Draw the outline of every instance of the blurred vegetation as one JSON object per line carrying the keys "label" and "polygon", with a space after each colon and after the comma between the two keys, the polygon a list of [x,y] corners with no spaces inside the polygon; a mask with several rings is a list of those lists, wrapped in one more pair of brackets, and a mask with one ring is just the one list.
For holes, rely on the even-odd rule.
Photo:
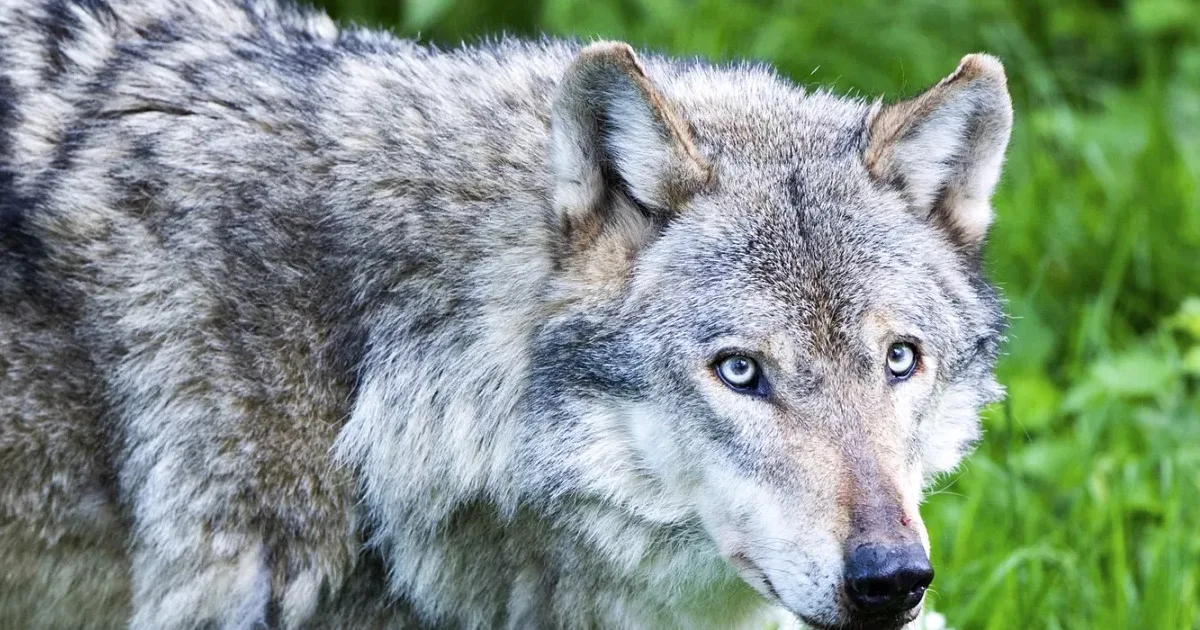
{"label": "blurred vegetation", "polygon": [[1200,4],[1191,0],[922,0],[780,1],[664,0],[328,0],[323,3],[338,18],[391,26],[399,33],[447,45],[499,33],[618,38],[671,54],[717,59],[750,58],[768,61],[800,83],[824,85],[842,93],[897,96],[911,93],[951,72],[962,53],[984,50],[1004,58],[1016,104],[1017,124],[996,205],[998,219],[987,251],[988,269],[1009,300],[1013,327],[1000,371],[1010,398],[986,413],[986,442],[963,470],[945,483],[926,505],[938,575],[932,602],[954,628],[1011,628],[1200,629]]}

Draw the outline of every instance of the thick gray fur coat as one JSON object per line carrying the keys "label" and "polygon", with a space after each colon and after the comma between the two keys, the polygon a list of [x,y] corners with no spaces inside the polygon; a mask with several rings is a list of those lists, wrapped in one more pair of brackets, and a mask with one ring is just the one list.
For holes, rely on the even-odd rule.
{"label": "thick gray fur coat", "polygon": [[[979,254],[1012,118],[1002,68],[988,56],[968,56],[952,76],[915,99],[888,106],[804,90],[760,65],[722,67],[636,55],[625,45],[509,41],[445,51],[334,23],[323,15],[267,0],[4,0],[0,10],[0,628],[429,627],[707,627],[745,623],[777,605],[822,628],[865,627],[843,596],[842,557],[860,537],[928,542],[917,511],[922,485],[956,465],[978,436],[976,409],[999,394],[990,374],[1003,326],[997,298],[980,275]],[[755,358],[771,386],[749,396],[724,385],[713,367],[732,351]],[[919,349],[921,364],[904,383],[884,377],[885,353],[898,339]]]}

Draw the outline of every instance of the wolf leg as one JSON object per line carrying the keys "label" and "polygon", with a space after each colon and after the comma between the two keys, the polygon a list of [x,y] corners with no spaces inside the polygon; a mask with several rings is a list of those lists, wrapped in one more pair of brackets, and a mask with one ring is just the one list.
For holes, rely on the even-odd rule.
{"label": "wolf leg", "polygon": [[[356,541],[352,516],[300,501],[289,505],[261,499],[256,480],[238,475],[224,475],[212,470],[186,470],[189,453],[166,453],[150,471],[134,506],[133,577],[134,611],[132,628],[187,628],[211,624],[221,628],[250,628],[262,623],[296,628],[313,614],[324,590],[335,592],[352,563]],[[278,487],[264,493],[279,497]],[[206,458],[210,462],[222,456],[211,453]]]}
{"label": "wolf leg", "polygon": [[353,564],[359,549],[355,482],[350,472],[333,466],[328,455],[346,396],[341,392],[266,387],[263,383],[304,382],[272,371],[279,366],[264,352],[254,373],[246,373],[244,358],[220,350],[231,345],[216,331],[197,327],[188,332],[175,330],[149,352],[128,354],[114,376],[122,427],[119,481],[132,521],[133,628],[247,628],[262,623],[294,628],[312,616],[324,593],[335,594]]}
{"label": "wolf leg", "polygon": [[[295,488],[262,488],[252,469],[242,469],[240,475],[218,470],[223,455],[192,446],[163,454],[150,470],[134,505],[133,569],[133,628],[187,628],[211,624],[221,628],[250,628],[262,623],[296,628],[315,612],[323,591],[335,593],[352,564],[357,545],[356,525],[349,510],[338,512],[336,502],[321,505],[311,497],[296,497]],[[211,465],[197,469],[186,466],[199,457]],[[257,445],[248,442],[239,448],[254,450]]]}

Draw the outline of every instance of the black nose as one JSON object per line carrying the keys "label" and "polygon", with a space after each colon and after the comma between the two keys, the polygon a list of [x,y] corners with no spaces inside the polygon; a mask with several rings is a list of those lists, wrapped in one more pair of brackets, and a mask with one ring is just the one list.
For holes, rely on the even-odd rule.
{"label": "black nose", "polygon": [[848,597],[861,612],[872,615],[904,612],[919,604],[935,573],[922,546],[914,544],[895,546],[870,544],[859,547],[846,558],[845,583]]}

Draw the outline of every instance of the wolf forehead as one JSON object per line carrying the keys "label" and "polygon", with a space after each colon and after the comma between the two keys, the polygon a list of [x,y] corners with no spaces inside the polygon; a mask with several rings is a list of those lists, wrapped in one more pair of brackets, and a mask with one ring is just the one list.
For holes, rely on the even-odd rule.
{"label": "wolf forehead", "polygon": [[823,90],[808,90],[781,76],[769,66],[745,63],[726,66],[711,66],[700,64],[682,64],[655,58],[646,62],[646,72],[691,125],[698,144],[714,159],[761,169],[784,170],[826,159],[846,158],[863,152],[871,104],[858,99],[838,96]]}
{"label": "wolf forehead", "polygon": [[698,193],[686,210],[666,228],[665,234],[680,233],[679,241],[686,241],[688,252],[673,251],[671,265],[680,267],[681,282],[735,290],[744,286],[747,296],[756,290],[797,306],[837,302],[839,296],[861,296],[868,286],[887,295],[887,280],[905,280],[911,293],[937,289],[935,282],[943,276],[970,274],[972,265],[936,227],[906,211],[903,199],[890,184],[871,178],[864,161],[872,104],[819,91],[809,92],[761,67],[723,71],[710,69],[673,75],[664,69],[663,91],[690,125],[695,142],[716,171],[712,187]]}
{"label": "wolf forehead", "polygon": [[[813,282],[825,268],[853,265],[859,272],[904,273],[912,264],[896,266],[897,257],[889,255],[889,244],[924,250],[922,266],[938,261],[954,269],[961,261],[950,254],[955,247],[946,236],[904,209],[904,200],[893,185],[870,176],[865,162],[872,103],[799,87],[763,66],[736,66],[731,68],[655,66],[652,62],[646,70],[690,127],[694,141],[715,171],[711,186],[699,193],[674,229],[696,230],[688,236],[698,243],[708,241],[707,249],[720,256],[741,256],[745,262],[741,271],[770,281],[772,285],[796,287]],[[733,264],[715,266],[731,271]]]}

